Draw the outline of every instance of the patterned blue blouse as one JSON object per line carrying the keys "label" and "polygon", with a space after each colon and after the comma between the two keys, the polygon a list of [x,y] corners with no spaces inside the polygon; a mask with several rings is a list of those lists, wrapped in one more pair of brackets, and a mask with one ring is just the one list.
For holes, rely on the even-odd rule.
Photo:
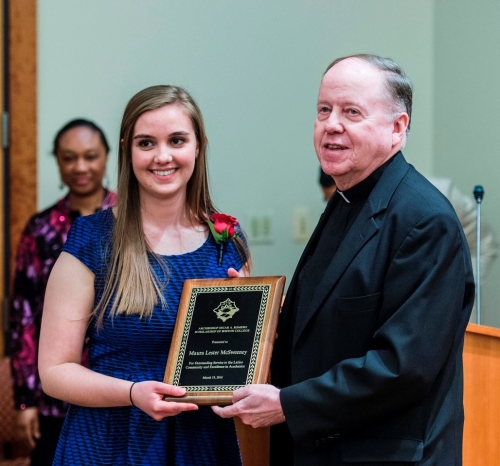
{"label": "patterned blue blouse", "polygon": [[[220,419],[209,407],[202,407],[197,411],[184,413],[158,422],[136,407],[90,408],[71,405],[67,415],[53,465],[241,465],[241,460],[233,419]],[[97,329],[93,321],[89,327],[89,367],[96,372],[131,381],[163,380],[167,358],[183,284],[186,279],[226,277],[229,266],[240,270],[245,259],[240,256],[232,243],[227,244],[221,267],[217,263],[217,246],[210,235],[203,245],[194,251],[180,255],[160,256],[167,266],[169,277],[165,277],[161,268],[151,256],[150,261],[159,279],[168,282],[164,294],[167,304],[166,310],[156,305],[150,318],[141,319],[136,315],[119,315],[111,318],[107,309],[102,328]],[[63,250],[75,256],[95,274],[95,287],[96,303],[102,294],[105,281],[114,221],[113,213],[111,209],[93,215],[76,219]]]}

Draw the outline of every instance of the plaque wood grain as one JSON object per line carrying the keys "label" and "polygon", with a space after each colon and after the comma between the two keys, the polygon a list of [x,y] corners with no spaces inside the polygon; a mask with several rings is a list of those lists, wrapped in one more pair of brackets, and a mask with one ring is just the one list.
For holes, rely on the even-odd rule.
{"label": "plaque wood grain", "polygon": [[[185,336],[191,331],[185,326],[191,324],[194,312],[193,301],[199,295],[192,295],[201,289],[205,293],[218,292],[222,289],[224,293],[233,291],[245,293],[248,288],[252,291],[256,287],[263,286],[268,292],[262,324],[259,324],[259,337],[253,337],[253,346],[257,348],[254,369],[247,368],[247,381],[240,385],[268,383],[270,362],[275,339],[278,320],[285,281],[285,276],[267,276],[265,277],[248,277],[213,279],[186,280],[184,284],[170,348],[163,383],[179,385],[179,367],[182,367],[184,355],[188,352],[189,338]],[[232,396],[233,390],[225,390],[222,381],[219,385],[212,383],[211,388],[203,387],[187,387],[187,394],[182,397],[165,397],[165,401],[173,401],[194,403],[198,405],[227,405],[232,403]],[[255,309],[257,319],[259,309]]]}

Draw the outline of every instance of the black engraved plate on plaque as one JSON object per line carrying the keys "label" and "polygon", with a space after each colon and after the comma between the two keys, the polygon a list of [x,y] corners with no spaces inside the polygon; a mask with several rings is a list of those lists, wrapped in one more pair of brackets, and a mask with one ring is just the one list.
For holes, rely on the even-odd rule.
{"label": "black engraved plate on plaque", "polygon": [[187,391],[233,391],[251,382],[253,377],[270,289],[270,285],[251,285],[234,287],[194,288],[192,290],[178,358],[175,370],[173,384],[185,387]]}

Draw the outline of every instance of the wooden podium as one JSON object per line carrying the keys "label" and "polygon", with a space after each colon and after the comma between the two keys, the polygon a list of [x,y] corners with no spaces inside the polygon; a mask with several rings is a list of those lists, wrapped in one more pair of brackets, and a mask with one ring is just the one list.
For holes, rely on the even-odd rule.
{"label": "wooden podium", "polygon": [[[469,324],[466,331],[463,355],[464,371],[464,398],[465,418],[463,452],[463,466],[495,466],[499,464],[500,452],[500,329],[473,324]],[[239,420],[235,418],[243,461],[243,466],[267,466],[269,450],[269,429],[253,429],[242,424]]]}
{"label": "wooden podium", "polygon": [[262,428],[254,429],[251,427],[243,424],[240,419],[236,417],[235,421],[241,452],[243,466],[269,466],[269,428]]}
{"label": "wooden podium", "polygon": [[469,324],[466,331],[463,356],[464,370],[464,402],[465,416],[463,454],[463,466],[493,466],[499,464],[500,452],[500,329],[473,324]]}

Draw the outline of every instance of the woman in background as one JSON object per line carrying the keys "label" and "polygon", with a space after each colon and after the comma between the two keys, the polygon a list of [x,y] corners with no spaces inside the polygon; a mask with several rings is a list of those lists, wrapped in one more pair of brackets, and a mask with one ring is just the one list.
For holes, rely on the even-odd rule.
{"label": "woman in background", "polygon": [[[155,86],[142,90],[130,100],[125,110],[120,131],[118,201],[115,209],[78,219],[73,226],[61,255],[54,268],[47,288],[40,344],[40,372],[45,392],[71,403],[59,441],[54,465],[127,464],[158,465],[241,465],[234,421],[217,417],[209,407],[201,407],[188,403],[163,401],[164,395],[181,396],[186,392],[183,388],[162,383],[183,284],[186,279],[227,277],[228,269],[247,269],[249,257],[241,232],[235,240],[227,243],[220,263],[218,246],[206,224],[215,210],[209,195],[206,167],[206,139],[201,111],[184,89],[172,86]],[[81,365],[81,349],[87,336],[89,346],[89,369]]]}
{"label": "woman in background", "polygon": [[44,296],[49,275],[66,239],[71,225],[78,216],[90,214],[114,205],[115,195],[102,186],[105,173],[109,147],[103,131],[91,121],[79,119],[71,121],[61,128],[55,137],[53,151],[60,171],[61,183],[69,188],[69,193],[54,205],[30,218],[22,234],[18,247],[11,312],[10,352],[14,385],[15,404],[18,410],[18,424],[28,445],[32,448],[32,466],[51,465],[57,442],[67,408],[66,403],[42,393],[37,367],[39,337]]}

